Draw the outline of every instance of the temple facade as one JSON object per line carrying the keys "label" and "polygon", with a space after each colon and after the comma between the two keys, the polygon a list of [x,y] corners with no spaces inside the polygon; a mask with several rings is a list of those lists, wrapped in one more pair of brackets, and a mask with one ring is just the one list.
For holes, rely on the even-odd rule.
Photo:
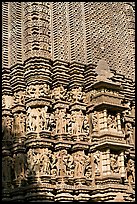
{"label": "temple facade", "polygon": [[2,201],[32,202],[37,201],[43,202],[60,201],[80,201],[101,202],[114,201],[131,202],[135,201],[135,2],[2,2]]}

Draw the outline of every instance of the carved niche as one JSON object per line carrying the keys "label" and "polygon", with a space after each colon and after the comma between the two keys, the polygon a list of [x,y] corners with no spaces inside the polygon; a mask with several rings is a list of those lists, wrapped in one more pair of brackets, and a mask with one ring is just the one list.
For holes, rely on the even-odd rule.
{"label": "carved niche", "polygon": [[44,148],[40,149],[29,149],[28,153],[27,151],[28,158],[27,156],[28,171],[28,175],[34,175],[39,176],[44,174],[45,175],[50,175],[51,171],[51,150],[50,150],[47,148],[43,149]]}

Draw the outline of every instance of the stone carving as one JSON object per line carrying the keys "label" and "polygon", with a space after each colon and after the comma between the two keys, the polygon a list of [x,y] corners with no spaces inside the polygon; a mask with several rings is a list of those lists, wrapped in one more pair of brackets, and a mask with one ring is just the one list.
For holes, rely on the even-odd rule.
{"label": "stone carving", "polygon": [[73,154],[74,162],[74,177],[84,177],[84,175],[86,164],[86,157],[84,153],[84,151],[78,151]]}
{"label": "stone carving", "polygon": [[132,123],[128,122],[126,123],[125,124],[125,138],[127,143],[130,144],[130,143],[134,143],[133,138],[133,130]]}
{"label": "stone carving", "polygon": [[66,110],[64,109],[59,109],[61,110],[57,109],[55,112],[56,127],[56,133],[66,133],[66,121],[67,123],[66,118]]}
{"label": "stone carving", "polygon": [[11,139],[11,132],[13,128],[12,123],[13,123],[11,118],[9,117],[11,116],[4,116],[2,119],[2,126],[3,140],[7,140]]}
{"label": "stone carving", "polygon": [[23,135],[25,132],[25,116],[22,112],[19,114],[15,114],[13,124],[13,131],[14,135]]}
{"label": "stone carving", "polygon": [[86,178],[91,179],[93,176],[93,163],[92,159],[93,161],[92,156],[90,153],[86,156],[86,161],[85,174]]}
{"label": "stone carving", "polygon": [[117,130],[117,120],[115,116],[110,114],[109,113],[107,120],[107,125],[109,130]]}
{"label": "stone carving", "polygon": [[43,130],[47,130],[49,129],[50,121],[49,113],[47,113],[48,107],[46,106],[42,108],[31,108],[29,107],[27,111],[27,131],[34,131],[38,132]]}
{"label": "stone carving", "polygon": [[40,85],[39,89],[40,93],[39,95],[44,97],[45,96],[49,96],[50,92],[50,86],[49,85],[45,83],[46,84]]}
{"label": "stone carving", "polygon": [[100,174],[100,151],[98,150],[93,154],[94,160],[95,169],[95,173],[96,175]]}
{"label": "stone carving", "polygon": [[3,157],[2,160],[2,183],[3,187],[8,188],[10,186],[14,175],[13,174],[13,159],[9,156],[5,156],[7,157]]}
{"label": "stone carving", "polygon": [[74,160],[73,156],[67,153],[67,150],[61,150],[57,152],[55,152],[53,153],[51,159],[51,175],[54,176],[66,176],[73,177],[74,173],[74,169],[75,165],[74,164]]}
{"label": "stone carving", "polygon": [[74,163],[73,156],[69,154],[68,153],[67,163],[67,167],[66,172],[67,170],[67,176],[68,176],[71,177],[69,176],[73,177],[74,175],[74,166],[75,168]]}
{"label": "stone carving", "polygon": [[55,119],[54,114],[50,113],[52,114],[49,114],[49,118],[47,124],[49,125],[47,126],[49,131],[53,131],[53,133],[56,129],[56,123]]}
{"label": "stone carving", "polygon": [[27,87],[27,92],[26,90],[27,94],[27,97],[30,98],[37,98],[42,97],[49,96],[50,92],[50,88],[48,84],[44,83],[46,84],[37,85],[39,84],[35,85],[31,85]]}
{"label": "stone carving", "polygon": [[27,156],[28,168],[28,173],[30,174],[39,175],[43,174],[48,175],[50,175],[51,167],[50,162],[51,164],[51,150],[47,150],[49,149],[47,148],[43,149],[29,149],[28,154],[27,152],[28,158]]}
{"label": "stone carving", "polygon": [[21,91],[17,92],[15,92],[14,95],[14,105],[23,104],[24,106],[25,102],[25,93]]}
{"label": "stone carving", "polygon": [[92,127],[93,131],[97,131],[98,129],[98,124],[97,111],[94,111],[92,114]]}
{"label": "stone carving", "polygon": [[68,157],[67,152],[66,150],[61,150],[56,154],[57,158],[57,164],[56,162],[57,171],[57,176],[66,176],[67,161]]}
{"label": "stone carving", "polygon": [[126,181],[127,179],[130,186],[132,183],[133,182],[135,182],[135,168],[134,161],[131,159],[129,159],[126,165]]}
{"label": "stone carving", "polygon": [[39,122],[38,120],[39,114],[38,108],[32,108],[31,110],[30,106],[27,111],[27,118],[26,125],[27,123],[26,127],[27,125],[27,129],[28,133],[30,131],[37,131]]}
{"label": "stone carving", "polygon": [[60,86],[53,89],[52,93],[52,97],[54,101],[59,100],[64,100],[62,101],[66,100],[66,96],[67,98],[66,93],[66,89],[64,89],[64,88],[61,84]]}
{"label": "stone carving", "polygon": [[51,174],[52,176],[56,176],[57,174],[57,165],[56,167],[57,159],[57,152],[53,152],[52,156],[51,157]]}
{"label": "stone carving", "polygon": [[81,110],[79,111],[72,111],[71,116],[72,130],[72,134],[79,134],[83,132],[82,126],[83,128],[84,117],[82,111]]}
{"label": "stone carving", "polygon": [[48,175],[50,175],[51,169],[51,150],[50,150],[47,148],[44,149],[43,148],[41,153],[40,160],[40,173]]}
{"label": "stone carving", "polygon": [[25,175],[26,161],[26,155],[25,157],[24,153],[18,153],[17,155],[15,154],[13,155],[14,163],[15,178],[21,185],[21,182],[24,178],[25,180]]}
{"label": "stone carving", "polygon": [[8,109],[12,107],[13,103],[13,99],[12,96],[4,95],[2,97],[2,108]]}
{"label": "stone carving", "polygon": [[49,113],[47,113],[48,108],[46,105],[45,107],[40,109],[39,116],[39,129],[42,130],[47,130],[49,125]]}
{"label": "stone carving", "polygon": [[89,133],[89,116],[87,114],[84,118],[83,125],[83,130],[85,133]]}
{"label": "stone carving", "polygon": [[82,87],[77,88],[73,89],[72,89],[69,94],[71,95],[69,97],[71,98],[69,99],[72,103],[76,102],[80,101],[78,102],[83,102],[83,97],[84,95],[82,91]]}
{"label": "stone carving", "polygon": [[112,154],[110,154],[110,168],[112,173],[119,173],[118,159],[118,155]]}
{"label": "stone carving", "polygon": [[[135,116],[134,81],[135,60],[134,51],[134,8],[128,3],[114,2],[2,2],[2,9],[2,96],[2,115],[3,119],[2,123],[3,167],[2,171],[3,179],[2,183],[6,186],[3,190],[3,201],[22,200],[23,202],[26,198],[30,201],[39,200],[37,189],[47,195],[49,201],[68,200],[90,200],[101,201],[105,200],[109,201],[114,199],[117,193],[115,187],[111,185],[113,194],[110,195],[104,192],[99,196],[98,191],[103,184],[107,186],[114,181],[116,177],[121,177],[122,185],[117,181],[117,188],[121,192],[126,187],[123,156],[128,154],[128,158],[134,158],[133,132]],[[133,167],[132,160],[128,160],[126,166],[126,178],[131,186],[133,183],[133,188],[131,192],[125,191],[123,195],[126,201],[130,201],[134,199],[134,194],[135,170]],[[17,187],[14,192],[12,189],[5,189],[13,183],[21,183],[24,178],[24,163],[26,163],[21,152],[24,148],[27,152],[27,164],[28,182],[23,189],[23,196],[21,196],[20,188]],[[102,83],[96,83],[97,91],[92,86],[97,80],[108,81],[109,88],[100,87]],[[113,92],[113,84],[118,83],[122,85],[122,89]],[[110,153],[110,148],[118,150],[119,156]],[[59,182],[64,177],[65,182],[70,185],[60,185]],[[41,188],[36,181],[37,177],[41,177]],[[121,115],[124,115],[122,127],[124,131],[121,133]],[[83,186],[74,185],[81,181],[85,181]],[[112,174],[108,179],[105,175],[111,170]],[[23,138],[24,135],[26,140],[22,142],[16,138]],[[11,157],[5,155],[13,155],[13,161]],[[90,184],[93,179],[93,188]],[[106,104],[108,99],[111,104]],[[62,137],[62,142],[57,139]],[[122,96],[126,101],[122,102]],[[35,139],[35,133],[39,133]],[[108,142],[112,142],[109,148]],[[104,153],[106,145],[108,149]],[[45,184],[49,179],[49,185]],[[41,202],[44,197],[40,196]],[[127,146],[124,140],[124,133]],[[48,149],[52,148],[53,153]],[[118,106],[113,106],[115,102]],[[128,109],[124,114],[124,109]],[[26,193],[28,188],[30,192]],[[111,79],[113,83],[111,87]],[[98,147],[100,151],[96,151]]]}

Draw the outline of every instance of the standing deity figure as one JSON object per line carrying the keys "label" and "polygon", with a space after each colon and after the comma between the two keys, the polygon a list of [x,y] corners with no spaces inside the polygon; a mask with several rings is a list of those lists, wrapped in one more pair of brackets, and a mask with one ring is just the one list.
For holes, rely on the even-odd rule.
{"label": "standing deity figure", "polygon": [[133,130],[132,123],[128,122],[125,124],[125,138],[127,143],[130,144],[132,142],[133,144]]}
{"label": "standing deity figure", "polygon": [[82,133],[83,131],[84,117],[82,111],[80,110],[77,115],[77,133]]}
{"label": "standing deity figure", "polygon": [[19,126],[20,132],[22,135],[25,131],[25,116],[21,111],[20,116],[20,121]]}
{"label": "standing deity figure", "polygon": [[39,126],[41,130],[46,130],[47,129],[48,121],[46,120],[50,117],[46,117],[48,116],[47,109],[48,111],[48,107],[46,106],[43,108],[41,108],[39,116]]}
{"label": "standing deity figure", "polygon": [[79,152],[75,152],[73,156],[74,156],[74,167],[75,165],[74,173],[74,177],[83,177],[84,175],[86,160],[86,159],[85,155],[83,151],[77,151]]}
{"label": "standing deity figure", "polygon": [[30,106],[27,111],[27,131],[38,131],[39,125],[39,119],[40,109],[38,108],[32,108],[31,110]]}
{"label": "standing deity figure", "polygon": [[47,175],[50,175],[51,168],[51,164],[50,160],[51,156],[51,150],[48,150],[48,148],[44,149],[43,150],[41,153],[40,163],[41,167],[40,169],[41,173],[43,173]]}
{"label": "standing deity figure", "polygon": [[134,161],[131,159],[129,159],[126,166],[126,178],[128,181],[129,185],[133,184],[131,183],[134,182],[135,182],[135,170]]}
{"label": "standing deity figure", "polygon": [[31,174],[35,173],[33,171],[33,167],[34,163],[33,165],[34,150],[33,149],[29,149],[29,151],[27,153],[27,167],[28,175]]}
{"label": "standing deity figure", "polygon": [[71,117],[72,129],[72,134],[77,134],[77,112],[76,111],[72,111]]}
{"label": "standing deity figure", "polygon": [[55,113],[56,127],[56,133],[65,133],[66,131],[66,112],[65,114],[66,110],[64,109],[60,109],[62,110],[57,109]]}
{"label": "standing deity figure", "polygon": [[27,160],[28,166],[28,170],[29,174],[38,175],[40,174],[41,165],[40,164],[40,160],[42,155],[41,152],[43,150],[39,149],[29,149],[28,153],[27,153],[28,155]]}
{"label": "standing deity figure", "polygon": [[119,173],[118,159],[118,155],[112,154],[110,154],[110,168],[113,174],[114,173]]}
{"label": "standing deity figure", "polygon": [[67,152],[67,150],[61,150],[56,154],[57,158],[57,164],[56,162],[57,171],[57,176],[66,176],[67,161],[68,157]]}

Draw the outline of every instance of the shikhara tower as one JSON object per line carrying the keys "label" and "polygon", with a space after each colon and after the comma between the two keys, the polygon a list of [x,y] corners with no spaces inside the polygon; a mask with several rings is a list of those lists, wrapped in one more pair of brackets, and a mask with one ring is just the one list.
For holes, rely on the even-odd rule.
{"label": "shikhara tower", "polygon": [[135,169],[134,165],[135,159],[135,97],[134,88],[135,82],[134,78],[135,72],[135,7],[134,2],[2,2],[2,9],[2,193],[3,201],[75,201],[135,201]]}

